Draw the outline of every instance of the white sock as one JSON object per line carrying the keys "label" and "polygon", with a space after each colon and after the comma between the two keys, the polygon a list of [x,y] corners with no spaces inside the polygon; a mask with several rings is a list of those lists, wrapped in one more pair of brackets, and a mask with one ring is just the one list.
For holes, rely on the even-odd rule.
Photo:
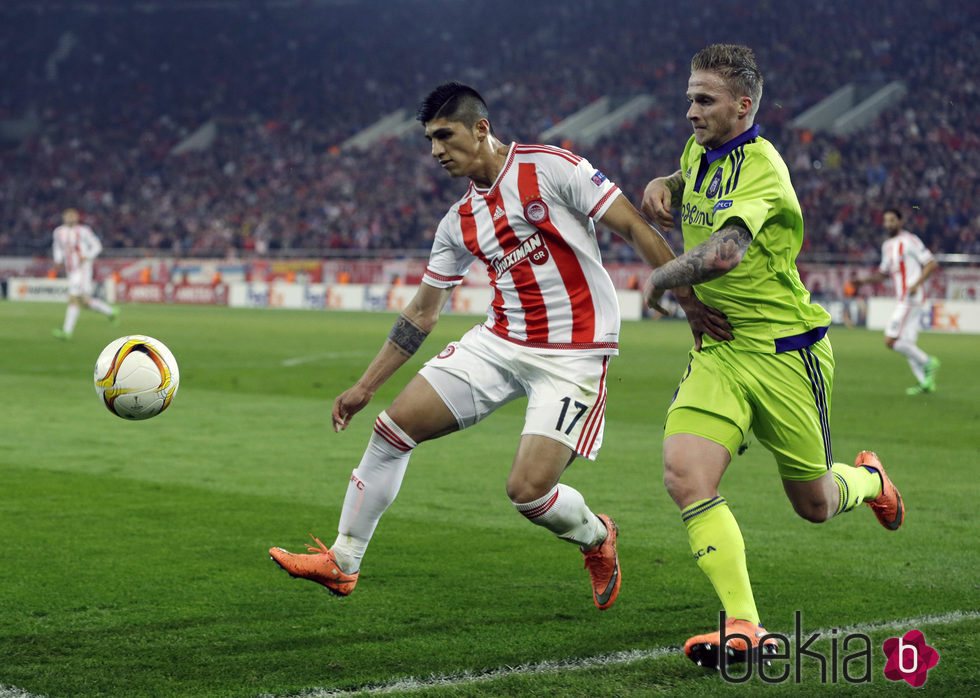
{"label": "white sock", "polygon": [[919,383],[924,382],[925,378],[924,368],[930,357],[915,344],[911,344],[904,341],[897,341],[892,347],[907,358],[911,369],[915,377]]}
{"label": "white sock", "polygon": [[584,550],[594,547],[605,539],[606,531],[605,525],[593,513],[586,504],[581,494],[573,488],[559,483],[543,497],[531,502],[514,504],[517,510],[534,524],[542,526],[561,538],[577,544]]}
{"label": "white sock", "polygon": [[359,465],[352,473],[341,513],[337,539],[331,548],[341,570],[348,574],[358,571],[369,542],[382,515],[397,495],[405,473],[412,450],[417,445],[398,425],[394,423],[385,411],[380,414],[376,420],[373,433]]}
{"label": "white sock", "polygon": [[88,303],[89,308],[104,315],[111,316],[113,312],[113,308],[104,301],[97,298],[91,298]]}
{"label": "white sock", "polygon": [[71,334],[76,326],[80,311],[80,306],[71,302],[67,307],[63,325],[63,331],[67,334]]}

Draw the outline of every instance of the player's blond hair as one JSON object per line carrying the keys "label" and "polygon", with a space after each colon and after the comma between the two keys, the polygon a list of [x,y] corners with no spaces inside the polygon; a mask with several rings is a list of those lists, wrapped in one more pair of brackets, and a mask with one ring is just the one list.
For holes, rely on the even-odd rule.
{"label": "player's blond hair", "polygon": [[746,46],[731,44],[713,44],[699,51],[693,58],[691,64],[691,71],[705,71],[712,72],[720,76],[735,98],[747,96],[752,100],[752,116],[757,112],[762,97],[763,87],[763,76],[756,63],[752,49]]}

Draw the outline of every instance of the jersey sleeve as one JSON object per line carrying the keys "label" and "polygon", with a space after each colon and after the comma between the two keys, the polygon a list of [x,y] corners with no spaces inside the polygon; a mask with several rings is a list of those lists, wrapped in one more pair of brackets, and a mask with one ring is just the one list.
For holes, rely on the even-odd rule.
{"label": "jersey sleeve", "polygon": [[918,263],[923,267],[934,259],[933,255],[918,236],[912,234],[912,243],[910,251]]}
{"label": "jersey sleeve", "polygon": [[457,214],[450,212],[443,219],[437,229],[427,265],[422,279],[427,283],[438,288],[449,288],[461,284],[465,275],[476,258],[462,243],[461,237],[453,232],[453,221],[459,219]]}
{"label": "jersey sleeve", "polygon": [[99,255],[103,248],[101,242],[92,229],[86,226],[81,237],[81,243],[83,255],[85,259],[93,259]]}
{"label": "jersey sleeve", "polygon": [[59,264],[63,263],[65,260],[65,252],[63,242],[59,234],[59,230],[55,230],[53,236],[52,251],[52,255],[54,263]]}
{"label": "jersey sleeve", "polygon": [[605,174],[591,165],[589,160],[581,159],[573,166],[568,174],[568,178],[560,190],[561,194],[570,207],[596,220],[602,217],[620,193],[619,187],[607,178]]}

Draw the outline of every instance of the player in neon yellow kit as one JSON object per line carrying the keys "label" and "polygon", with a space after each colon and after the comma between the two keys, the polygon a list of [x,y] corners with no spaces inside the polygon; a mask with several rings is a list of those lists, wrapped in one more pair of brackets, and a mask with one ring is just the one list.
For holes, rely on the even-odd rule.
{"label": "player in neon yellow kit", "polygon": [[719,630],[689,638],[684,652],[699,665],[716,666],[722,661],[721,645],[727,662],[743,661],[762,644],[766,653],[776,649],[761,625],[746,568],[745,548],[738,525],[718,489],[722,476],[750,429],[775,458],[784,488],[798,515],[812,522],[823,522],[866,501],[886,528],[897,530],[905,514],[902,500],[874,452],[862,451],[852,466],[833,462],[829,425],[834,358],[826,332],[831,320],[827,312],[811,301],[795,267],[803,236],[802,212],[783,160],[753,122],[762,94],[763,79],[750,48],[732,45],[711,45],[693,57],[687,95],[690,105],[687,116],[694,128],[676,173],[650,181],[644,193],[642,211],[663,228],[674,225],[671,205],[679,202],[685,254],[653,271],[643,289],[649,304],[668,289],[692,284],[701,301],[726,313],[734,336],[729,342],[697,337],[690,362],[667,413],[663,451],[666,489],[681,511],[695,559],[722,601],[727,619],[724,643]]}

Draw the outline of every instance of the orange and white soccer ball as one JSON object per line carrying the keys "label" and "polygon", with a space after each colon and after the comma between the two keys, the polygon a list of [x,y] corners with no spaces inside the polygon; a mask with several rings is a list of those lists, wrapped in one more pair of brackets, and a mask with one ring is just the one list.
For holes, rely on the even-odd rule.
{"label": "orange and white soccer ball", "polygon": [[125,419],[134,420],[148,419],[161,413],[171,404],[179,385],[179,371],[177,363],[171,351],[159,340],[143,335],[131,335],[116,339],[104,348],[97,360],[94,373],[95,389],[100,400],[110,412]]}

